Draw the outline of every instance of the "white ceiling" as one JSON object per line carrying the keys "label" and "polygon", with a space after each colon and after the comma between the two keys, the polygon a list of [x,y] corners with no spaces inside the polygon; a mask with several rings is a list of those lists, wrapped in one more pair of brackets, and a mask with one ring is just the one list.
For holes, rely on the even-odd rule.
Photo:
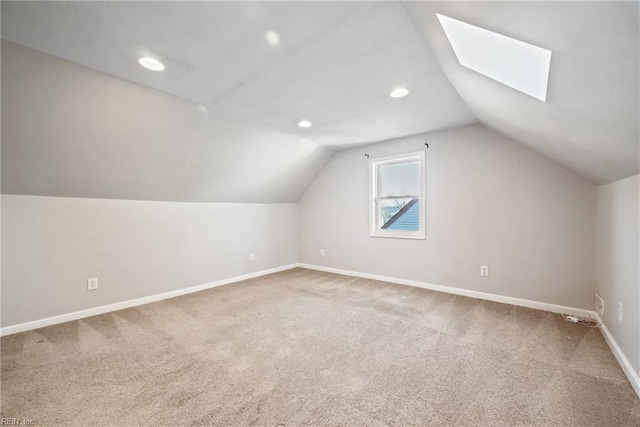
{"label": "white ceiling", "polygon": [[[309,139],[333,148],[339,148],[411,134],[472,123],[476,121],[446,78],[401,4],[395,2],[17,2],[2,2],[2,38],[223,111],[228,115]],[[149,54],[157,56],[166,66],[166,72],[156,73],[140,68],[136,59]],[[388,93],[397,85],[408,87],[411,92],[405,99],[391,99]],[[281,44],[275,48],[267,45],[264,35],[271,30],[280,34]],[[296,127],[301,118],[312,120],[313,127],[305,130]]]}
{"label": "white ceiling", "polygon": [[[154,91],[43,55],[34,55],[15,45],[6,51],[13,57],[5,79],[5,53],[3,49],[3,191],[10,193],[165,200],[269,202],[296,201],[334,149],[472,123],[478,120],[598,184],[639,173],[638,3],[632,2],[31,2],[2,2],[2,38],[162,92]],[[459,65],[437,19],[436,12],[553,51],[546,104]],[[165,62],[166,72],[156,73],[141,68],[136,61],[141,55],[153,55]],[[279,32],[282,42],[278,47],[268,46],[263,35],[270,30]],[[411,92],[406,98],[392,99],[388,94],[395,86],[406,86]],[[295,126],[302,117],[314,122],[309,130]],[[98,123],[96,114],[120,120],[115,127],[106,119]],[[26,79],[37,82],[21,88]]]}
{"label": "white ceiling", "polygon": [[[640,102],[639,71],[639,2],[517,2],[403,2],[405,7],[429,44],[445,74],[479,121],[599,185],[640,173],[639,106]],[[550,74],[546,103],[525,95],[460,65],[437,18],[436,12],[552,51]]]}

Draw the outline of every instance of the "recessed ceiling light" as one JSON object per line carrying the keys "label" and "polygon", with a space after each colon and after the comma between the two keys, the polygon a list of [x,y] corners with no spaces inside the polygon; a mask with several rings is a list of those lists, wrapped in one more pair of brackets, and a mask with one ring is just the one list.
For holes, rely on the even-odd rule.
{"label": "recessed ceiling light", "polygon": [[391,97],[396,98],[400,98],[406,96],[409,92],[407,89],[403,88],[395,88],[390,94]]}
{"label": "recessed ceiling light", "polygon": [[302,120],[298,122],[298,126],[302,128],[308,128],[312,126],[312,122],[311,122],[308,120]]}
{"label": "recessed ceiling light", "polygon": [[275,47],[279,45],[281,40],[279,35],[277,32],[273,31],[267,31],[265,34],[265,39],[267,43],[268,44],[273,47]]}
{"label": "recessed ceiling light", "polygon": [[141,65],[146,68],[153,71],[160,71],[164,70],[165,66],[159,61],[156,59],[149,57],[143,57],[139,59],[140,66]]}

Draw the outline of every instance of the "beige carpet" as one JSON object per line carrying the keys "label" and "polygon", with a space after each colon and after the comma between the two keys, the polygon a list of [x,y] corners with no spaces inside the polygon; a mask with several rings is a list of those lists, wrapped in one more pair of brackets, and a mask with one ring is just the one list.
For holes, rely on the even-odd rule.
{"label": "beige carpet", "polygon": [[296,269],[182,297],[2,338],[2,417],[30,418],[40,425],[237,425],[284,426],[307,425],[377,426],[382,425],[564,425],[597,426],[640,425],[640,402],[597,329],[565,322],[559,315],[403,286],[300,269]]}

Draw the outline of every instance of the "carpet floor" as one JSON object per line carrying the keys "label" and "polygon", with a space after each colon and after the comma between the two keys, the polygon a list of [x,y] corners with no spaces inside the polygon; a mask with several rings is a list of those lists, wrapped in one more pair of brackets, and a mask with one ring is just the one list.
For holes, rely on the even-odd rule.
{"label": "carpet floor", "polygon": [[39,425],[150,425],[291,426],[476,425],[489,426],[550,425],[603,426],[640,425],[640,402],[598,330],[564,321],[561,315],[378,281],[348,277],[299,268],[163,301],[5,337],[1,341],[2,417],[28,418]]}

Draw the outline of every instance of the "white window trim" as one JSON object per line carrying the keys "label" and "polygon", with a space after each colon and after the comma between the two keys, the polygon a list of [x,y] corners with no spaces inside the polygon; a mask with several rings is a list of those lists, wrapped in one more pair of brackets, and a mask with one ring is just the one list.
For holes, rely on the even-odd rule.
{"label": "white window trim", "polygon": [[[416,152],[377,158],[369,159],[369,237],[395,238],[412,239],[425,239],[426,223],[425,217],[426,213],[425,180],[425,151]],[[421,183],[419,198],[420,220],[420,226],[418,231],[383,230],[377,228],[377,210],[378,170],[377,165],[387,165],[402,162],[419,160],[420,166]]]}

